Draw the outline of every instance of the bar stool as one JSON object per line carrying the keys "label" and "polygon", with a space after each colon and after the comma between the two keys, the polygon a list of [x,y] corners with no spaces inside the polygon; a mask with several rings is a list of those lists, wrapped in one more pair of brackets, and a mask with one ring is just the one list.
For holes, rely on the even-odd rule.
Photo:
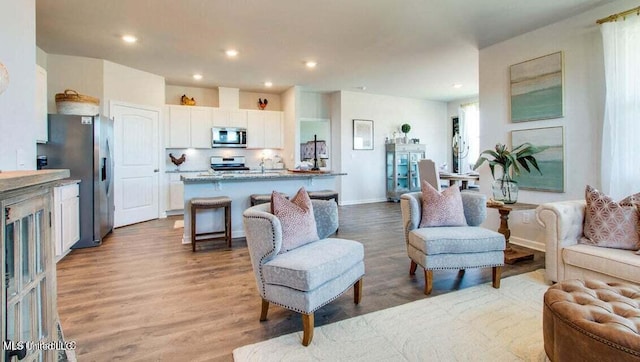
{"label": "bar stool", "polygon": [[337,191],[333,190],[321,190],[317,191],[308,191],[308,192],[310,199],[332,200],[333,199],[338,205],[339,194]]}
{"label": "bar stool", "polygon": [[[195,252],[195,248],[196,242],[225,239],[228,247],[231,247],[232,234],[231,231],[231,204],[232,200],[228,197],[224,196],[219,197],[197,198],[191,199],[191,233],[192,251]],[[196,215],[198,209],[217,209],[220,208],[225,208],[225,223],[224,236],[216,235],[222,233],[222,231],[216,231],[200,233],[196,233]],[[197,239],[198,236],[205,236],[205,238]]]}
{"label": "bar stool", "polygon": [[[260,204],[266,203],[270,203],[271,201],[271,194],[254,194],[250,195],[250,202],[251,206],[254,206]],[[288,199],[287,195],[283,193],[279,193],[282,195],[286,198]]]}

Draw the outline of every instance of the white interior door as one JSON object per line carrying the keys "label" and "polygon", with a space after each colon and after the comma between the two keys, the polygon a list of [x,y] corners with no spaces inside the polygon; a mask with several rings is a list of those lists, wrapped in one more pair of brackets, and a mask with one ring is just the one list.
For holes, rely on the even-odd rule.
{"label": "white interior door", "polygon": [[117,227],[158,218],[159,214],[159,123],[160,115],[157,109],[141,106],[112,102],[110,108],[111,116],[114,120],[114,141],[115,145],[114,160],[115,164],[114,177],[115,184],[114,193],[115,212],[114,217],[114,226]]}

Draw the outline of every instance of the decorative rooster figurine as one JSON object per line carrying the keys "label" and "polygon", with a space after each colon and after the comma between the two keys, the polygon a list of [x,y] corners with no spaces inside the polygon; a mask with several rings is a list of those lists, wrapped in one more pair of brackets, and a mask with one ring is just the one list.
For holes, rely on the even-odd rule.
{"label": "decorative rooster figurine", "polygon": [[196,105],[196,102],[194,98],[190,98],[185,95],[184,94],[181,98],[181,105],[188,105],[192,106]]}
{"label": "decorative rooster figurine", "polygon": [[260,97],[259,99],[259,106],[261,110],[264,110],[266,107],[268,103],[268,101],[265,97],[264,102]]}
{"label": "decorative rooster figurine", "polygon": [[171,160],[171,161],[174,165],[179,166],[186,161],[186,155],[184,154],[180,155],[182,156],[178,158],[174,157],[170,152],[169,156]]}

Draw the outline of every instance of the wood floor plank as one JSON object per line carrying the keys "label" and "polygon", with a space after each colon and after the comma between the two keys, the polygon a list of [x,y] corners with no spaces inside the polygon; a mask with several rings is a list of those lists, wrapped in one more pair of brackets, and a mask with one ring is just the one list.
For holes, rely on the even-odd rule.
{"label": "wood floor plank", "polygon": [[[231,361],[233,348],[289,333],[302,331],[301,315],[273,305],[269,309],[268,320],[260,323],[261,300],[257,291],[246,243],[243,238],[233,239],[233,248],[227,248],[223,241],[198,244],[198,252],[193,253],[189,245],[181,245],[182,229],[172,229],[178,216],[117,228],[100,247],[74,250],[57,264],[58,280],[58,310],[66,338],[77,342],[77,354],[80,361]],[[460,277],[457,270],[434,272],[433,291],[430,296],[423,295],[424,279],[421,272],[408,276],[410,262],[406,254],[399,203],[385,202],[339,207],[340,227],[337,237],[361,241],[365,248],[365,273],[360,305],[353,304],[353,289],[315,313],[315,327],[348,318],[491,281],[491,268],[469,270]],[[535,251],[535,260],[503,267],[502,278],[544,267],[544,253]]]}

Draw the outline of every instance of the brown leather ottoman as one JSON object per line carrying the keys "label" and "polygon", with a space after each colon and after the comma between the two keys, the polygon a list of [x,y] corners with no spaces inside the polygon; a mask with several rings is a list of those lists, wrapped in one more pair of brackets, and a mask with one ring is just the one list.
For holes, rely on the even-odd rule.
{"label": "brown leather ottoman", "polygon": [[621,283],[609,283],[593,280],[566,280],[551,286],[544,295],[543,324],[544,347],[547,355],[551,361],[640,361],[640,286]]}

